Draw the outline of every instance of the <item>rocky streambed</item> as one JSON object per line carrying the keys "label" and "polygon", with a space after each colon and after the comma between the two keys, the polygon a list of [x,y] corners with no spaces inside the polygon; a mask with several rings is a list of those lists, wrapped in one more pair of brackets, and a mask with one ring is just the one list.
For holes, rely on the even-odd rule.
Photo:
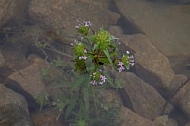
{"label": "rocky streambed", "polygon": [[[96,1],[90,0],[40,0],[32,0],[28,3],[21,0],[3,0],[0,4],[2,10],[0,22],[1,29],[0,38],[0,120],[0,125],[5,126],[26,126],[58,126],[69,125],[64,122],[62,114],[58,120],[59,111],[50,107],[48,107],[39,112],[39,105],[35,100],[39,92],[46,91],[50,97],[56,93],[62,93],[60,90],[50,89],[46,86],[52,82],[44,81],[41,77],[41,70],[50,66],[52,61],[59,55],[65,62],[70,63],[72,52],[70,46],[76,36],[76,31],[74,27],[78,20],[89,20],[93,23],[92,28],[97,29],[103,25],[111,34],[119,38],[121,42],[120,49],[123,51],[128,50],[132,51],[135,57],[135,67],[130,71],[120,73],[114,73],[117,78],[122,78],[122,89],[118,90],[108,89],[100,92],[100,97],[108,102],[114,99],[121,105],[121,116],[120,118],[123,122],[122,126],[186,126],[190,125],[189,118],[190,120],[190,80],[189,82],[190,73],[187,65],[190,61],[189,51],[190,45],[188,42],[190,30],[189,23],[190,15],[189,11],[190,5],[183,3],[188,3],[188,0],[181,3],[164,1],[126,0],[106,0],[102,2],[101,0]],[[44,52],[37,48],[34,43],[44,40],[47,42],[57,51],[47,50]],[[53,78],[59,71],[51,66],[51,77]]]}

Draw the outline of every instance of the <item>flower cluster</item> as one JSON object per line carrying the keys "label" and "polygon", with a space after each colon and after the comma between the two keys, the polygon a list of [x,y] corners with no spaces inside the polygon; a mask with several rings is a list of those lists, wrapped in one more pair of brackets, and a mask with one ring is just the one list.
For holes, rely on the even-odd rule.
{"label": "flower cluster", "polygon": [[89,29],[92,24],[90,21],[83,21],[83,22],[76,25],[75,27],[78,31],[80,34],[81,32],[81,34],[86,36],[88,33]]}
{"label": "flower cluster", "polygon": [[[75,41],[75,45],[73,44],[75,56],[74,57],[75,67],[75,71],[78,71],[84,73],[93,73],[90,77],[91,82],[89,82],[93,85],[101,85],[105,83],[107,78],[105,77],[103,72],[99,72],[98,70],[104,65],[105,65],[117,68],[119,72],[121,72],[125,70],[127,70],[132,66],[134,66],[134,57],[128,50],[121,58],[119,53],[118,46],[120,44],[119,39],[113,36],[107,31],[102,28],[96,32],[92,30],[91,25],[93,24],[89,21],[84,21],[75,26],[76,30],[83,36],[76,40]],[[93,35],[88,35],[89,29],[91,30]]]}
{"label": "flower cluster", "polygon": [[92,41],[93,39],[93,41],[97,46],[99,48],[103,50],[107,49],[111,43],[110,43],[112,39],[110,38],[112,37],[107,30],[106,32],[102,27],[99,32],[98,32],[94,35]]}
{"label": "flower cluster", "polygon": [[90,74],[91,78],[91,82],[89,82],[93,85],[101,85],[105,83],[107,78],[99,72],[93,72],[91,76]]}
{"label": "flower cluster", "polygon": [[121,60],[121,61],[118,62],[118,72],[121,72],[125,70],[125,69],[129,70],[131,66],[132,67],[133,67],[135,63],[134,56],[132,54],[131,55],[129,51],[126,51],[126,54],[124,55],[123,56]]}

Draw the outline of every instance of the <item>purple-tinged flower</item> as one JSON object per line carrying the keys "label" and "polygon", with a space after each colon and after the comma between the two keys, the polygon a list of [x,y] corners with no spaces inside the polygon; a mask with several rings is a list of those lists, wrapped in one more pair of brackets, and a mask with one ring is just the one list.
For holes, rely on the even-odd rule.
{"label": "purple-tinged flower", "polygon": [[124,65],[123,62],[119,62],[118,64],[120,67]]}
{"label": "purple-tinged flower", "polygon": [[134,62],[129,64],[132,66],[134,66],[135,63]]}
{"label": "purple-tinged flower", "polygon": [[101,85],[105,82],[102,81],[98,83],[100,84]]}
{"label": "purple-tinged flower", "polygon": [[107,78],[103,75],[100,75],[100,78],[103,83],[105,82]]}
{"label": "purple-tinged flower", "polygon": [[79,25],[76,25],[75,28],[78,29],[79,27]]}
{"label": "purple-tinged flower", "polygon": [[84,26],[87,27],[92,25],[93,24],[89,21],[83,21]]}
{"label": "purple-tinged flower", "polygon": [[131,59],[130,62],[133,63],[135,62],[134,59]]}
{"label": "purple-tinged flower", "polygon": [[84,49],[84,53],[87,53],[87,51],[88,50]]}
{"label": "purple-tinged flower", "polygon": [[94,80],[90,82],[92,85],[97,85],[97,82]]}
{"label": "purple-tinged flower", "polygon": [[125,68],[124,66],[120,66],[118,69],[119,72],[121,72],[126,69]]}
{"label": "purple-tinged flower", "polygon": [[85,56],[80,56],[79,59],[80,60],[84,59],[85,60],[88,58],[84,55]]}
{"label": "purple-tinged flower", "polygon": [[132,55],[128,57],[131,59],[134,59],[134,56]]}

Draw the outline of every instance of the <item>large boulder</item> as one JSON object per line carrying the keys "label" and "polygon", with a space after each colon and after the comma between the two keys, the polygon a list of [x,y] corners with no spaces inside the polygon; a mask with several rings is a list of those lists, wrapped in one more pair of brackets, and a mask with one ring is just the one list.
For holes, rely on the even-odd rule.
{"label": "large boulder", "polygon": [[153,46],[151,42],[145,35],[141,34],[136,34],[134,35],[124,35],[120,37],[122,42],[128,47],[132,49],[134,51],[136,66],[136,71],[139,77],[143,78],[143,80],[144,80],[158,89],[162,94],[164,93],[162,89],[167,89],[169,86],[172,79],[174,75],[174,72],[171,67],[168,59],[154,46]]}
{"label": "large boulder", "polygon": [[169,90],[170,94],[169,101],[178,106],[179,106],[181,100],[185,97],[186,93],[190,90],[190,82],[189,82],[187,77],[184,75],[183,75],[177,74],[179,75],[175,75],[172,80],[170,86]]}
{"label": "large boulder", "polygon": [[0,67],[4,65],[5,63],[5,59],[2,53],[1,52],[0,50]]}
{"label": "large boulder", "polygon": [[189,120],[190,118],[190,91],[188,91],[181,100],[180,102],[180,106],[181,108],[188,118]]}
{"label": "large boulder", "polygon": [[[120,74],[119,73],[116,79],[116,83],[117,81],[117,79],[121,79],[121,85],[125,90],[130,99],[130,101],[135,112],[142,116],[151,120],[161,115],[162,113],[163,107],[166,101],[164,99],[153,87],[145,82],[134,74],[129,72],[124,72]],[[171,112],[172,108],[172,106],[170,105],[168,105],[165,112],[167,113]]]}
{"label": "large boulder", "polygon": [[[175,55],[189,55],[190,53],[189,49],[190,49],[189,43],[190,25],[190,6],[189,4],[184,6],[180,5],[172,4],[168,4],[162,0],[136,0],[134,3],[134,0],[114,0],[115,3],[117,7],[120,12],[124,17],[132,22],[140,28],[148,37],[155,46],[156,47],[163,53],[168,56]],[[186,2],[190,0],[170,0],[173,1]],[[124,22],[123,25],[126,25],[126,22]]]}
{"label": "large boulder", "polygon": [[45,90],[45,85],[42,81],[40,77],[40,71],[44,68],[45,70],[45,64],[42,62],[38,62],[37,64],[37,61],[33,63],[29,66],[25,68],[18,71],[16,71],[9,76],[8,77],[8,78],[18,82],[23,89],[34,97],[36,97],[40,94],[39,93]]}
{"label": "large boulder", "polygon": [[[118,16],[115,14],[109,12],[105,8],[105,4],[102,4],[96,1],[88,0],[39,0],[41,1],[36,0],[32,0],[30,4],[29,10],[30,18],[34,20],[43,24],[47,27],[49,27],[46,29],[54,31],[59,36],[60,40],[65,39],[74,41],[72,37],[76,37],[76,31],[75,27],[77,23],[78,24],[77,20],[81,21],[80,22],[84,20],[88,20],[92,22],[92,26],[95,30],[99,29],[99,27],[103,26],[107,28],[109,20],[109,17],[113,17],[111,21],[113,21],[116,23]],[[113,16],[109,16],[111,15],[113,14]]]}
{"label": "large boulder", "polygon": [[122,118],[120,118],[123,123],[122,126],[159,126],[158,124],[152,121],[142,117],[135,113],[129,109],[128,108],[122,107],[121,109],[121,113],[120,117]]}
{"label": "large boulder", "polygon": [[167,0],[167,1],[176,3],[183,4],[189,4],[190,2],[190,0]]}
{"label": "large boulder", "polygon": [[7,104],[5,105],[0,107],[0,115],[1,113],[0,120],[0,125],[3,126],[35,126],[32,121],[31,122],[30,115],[23,109],[25,108],[23,108],[17,104]]}
{"label": "large boulder", "polygon": [[19,106],[24,109],[27,113],[28,111],[28,106],[27,102],[23,96],[6,87],[2,84],[0,84],[0,107],[8,104],[15,104]]}

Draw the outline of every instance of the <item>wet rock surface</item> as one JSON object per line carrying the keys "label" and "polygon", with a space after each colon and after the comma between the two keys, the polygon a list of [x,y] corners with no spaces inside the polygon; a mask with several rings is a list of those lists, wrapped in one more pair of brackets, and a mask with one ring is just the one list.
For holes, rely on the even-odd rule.
{"label": "wet rock surface", "polygon": [[181,100],[180,102],[180,106],[185,114],[186,114],[189,119],[190,119],[190,91],[188,91]]}
{"label": "wet rock surface", "polygon": [[[46,53],[41,52],[30,44],[44,40],[51,44],[65,53],[71,54],[70,49],[69,42],[74,40],[76,29],[73,27],[77,24],[77,19],[81,20],[90,20],[93,24],[92,28],[97,29],[103,25],[105,29],[109,29],[113,36],[119,37],[122,43],[121,48],[123,52],[129,49],[135,56],[136,64],[132,72],[126,72],[118,75],[118,78],[123,76],[123,87],[116,91],[110,90],[100,91],[100,96],[105,103],[114,100],[120,105],[122,105],[121,118],[123,122],[123,126],[171,126],[184,125],[187,121],[186,117],[190,118],[189,105],[189,82],[178,90],[181,85],[190,76],[188,72],[179,71],[186,68],[179,67],[171,57],[167,58],[168,55],[188,55],[189,49],[186,41],[187,33],[189,37],[189,5],[180,6],[166,3],[164,6],[162,1],[151,1],[129,0],[127,2],[123,0],[115,0],[115,3],[118,8],[113,12],[108,9],[110,1],[73,0],[58,1],[50,0],[31,0],[29,7],[29,16],[35,23],[19,28],[19,36],[15,28],[20,24],[15,24],[10,27],[8,27],[13,34],[4,34],[13,39],[0,38],[1,60],[4,61],[0,66],[0,80],[3,84],[0,87],[0,120],[0,124],[6,124],[7,116],[12,118],[15,115],[14,123],[13,121],[14,126],[27,125],[33,125],[27,112],[29,111],[35,124],[41,126],[47,125],[60,126],[64,124],[62,115],[59,121],[55,119],[60,115],[59,111],[49,108],[45,108],[44,111],[33,113],[40,108],[35,100],[35,96],[41,91],[46,90],[49,96],[55,96],[64,97],[62,90],[51,90],[46,87],[51,81],[45,82],[39,78],[41,69],[47,65],[48,67],[50,61],[57,56],[48,50]],[[4,22],[18,12],[22,12],[23,8],[19,8],[22,1],[13,1],[9,0],[6,2],[1,1],[0,5],[9,4],[12,8],[8,11],[12,14],[2,15]],[[8,107],[14,115],[8,115],[2,114],[1,110]],[[168,100],[168,104],[165,108],[166,115],[162,116],[162,111],[166,100]],[[178,56],[177,63],[181,64],[181,60],[185,60],[188,66],[188,57],[181,59]],[[63,56],[64,60],[69,62],[72,58]],[[188,3],[188,0],[178,1],[173,2]],[[52,78],[60,71],[54,70]],[[176,95],[169,99],[171,95],[177,90]],[[2,13],[6,9],[7,5],[2,8]],[[177,24],[180,22],[181,26],[178,30]],[[175,42],[180,41],[180,46]],[[45,55],[52,55],[47,58]],[[31,108],[35,111],[30,112]],[[178,113],[177,109],[182,110]],[[18,117],[15,112],[20,114]],[[170,42],[174,40],[174,44]],[[19,118],[23,116],[27,118]],[[15,12],[12,13],[15,7]],[[132,24],[132,27],[127,27]],[[169,103],[175,104],[173,106]]]}
{"label": "wet rock surface", "polygon": [[1,92],[0,99],[0,106],[2,106],[8,104],[14,104],[18,105],[22,108],[27,112],[28,112],[28,105],[26,101],[23,96],[6,87],[2,84],[0,84],[0,94]]}
{"label": "wet rock surface", "polygon": [[32,122],[28,113],[20,106],[16,104],[7,104],[5,105],[0,107],[0,125],[3,126],[35,126],[33,122]]}
{"label": "wet rock surface", "polygon": [[1,0],[0,5],[1,10],[0,13],[0,27],[4,25],[8,21],[14,18],[21,19],[23,17],[25,8],[27,4],[28,3],[24,0]]}
{"label": "wet rock surface", "polygon": [[[129,1],[121,0],[114,0],[115,3],[118,9],[125,17],[125,18],[129,19],[141,29],[147,36],[155,46],[159,50],[164,54],[167,56],[176,55],[186,55],[190,54],[189,48],[190,48],[189,44],[190,24],[189,25],[190,19],[190,5],[182,5],[174,4],[158,0],[152,1],[146,0],[148,1],[140,0],[127,0]],[[179,2],[183,2],[183,0],[176,0]]]}
{"label": "wet rock surface", "polygon": [[38,126],[68,126],[65,124],[63,124],[63,119],[62,115],[59,117],[60,112],[59,111],[52,108],[47,108],[42,111],[43,112],[37,113],[33,113],[32,115],[32,119],[35,125]]}
{"label": "wet rock surface", "polygon": [[121,121],[123,122],[122,126],[158,126],[158,124],[153,122],[153,121],[147,119],[140,116],[129,109],[123,107],[121,111]]}
{"label": "wet rock surface", "polygon": [[[111,12],[108,12],[105,8],[104,4],[90,0],[69,0],[64,1],[58,0],[59,1],[49,0],[42,0],[40,1],[36,0],[32,0],[30,4],[29,13],[31,18],[36,21],[43,23],[50,29],[54,29],[59,36],[60,34],[60,40],[62,40],[64,35],[64,39],[67,39],[75,37],[76,31],[74,28],[76,24],[78,24],[77,20],[81,21],[80,22],[84,20],[88,20],[93,21],[93,25],[92,27],[96,30],[103,25],[106,29],[109,23],[109,16]],[[112,18],[112,19],[117,20],[117,19]]]}
{"label": "wet rock surface", "polygon": [[[168,58],[163,55],[159,50],[157,50],[155,46],[153,46],[151,42],[145,35],[141,34],[137,34],[135,35],[121,36],[121,41],[127,46],[131,48],[134,52],[136,63],[136,71],[137,75],[144,79],[147,82],[155,87],[159,90],[159,88],[167,88],[169,85],[174,75],[174,72],[171,67],[169,62]],[[161,91],[160,89],[160,93],[165,93]]]}
{"label": "wet rock surface", "polygon": [[[143,117],[152,120],[157,117],[163,114],[162,113],[162,112],[165,101],[161,95],[150,85],[139,78],[134,74],[129,72],[126,73],[121,73],[120,75],[119,73],[117,78],[121,77],[122,81],[122,84],[120,84],[124,87],[125,91],[128,95],[132,104],[134,111]],[[165,110],[166,113],[170,113],[172,111],[173,107],[170,105],[169,104]]]}

